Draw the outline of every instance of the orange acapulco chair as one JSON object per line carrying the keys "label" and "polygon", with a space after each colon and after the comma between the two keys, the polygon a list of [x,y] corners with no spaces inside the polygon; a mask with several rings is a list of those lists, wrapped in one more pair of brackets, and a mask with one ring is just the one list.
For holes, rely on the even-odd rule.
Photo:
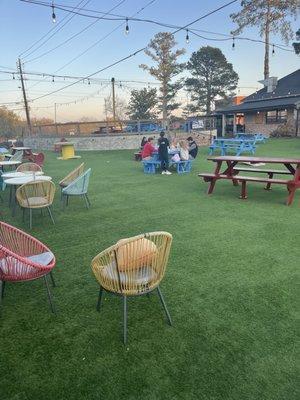
{"label": "orange acapulco chair", "polygon": [[38,164],[30,162],[26,162],[28,163],[23,163],[17,167],[16,172],[41,172],[42,170],[41,166],[38,165]]}
{"label": "orange acapulco chair", "polygon": [[55,224],[55,222],[51,211],[51,207],[53,202],[56,188],[53,182],[49,181],[36,180],[24,184],[17,189],[16,193],[16,197],[19,204],[23,211],[23,221],[24,219],[25,210],[29,208],[29,222],[30,230],[32,227],[32,209],[40,209],[47,208],[48,212],[53,224]]}
{"label": "orange acapulco chair", "polygon": [[147,295],[156,289],[170,325],[172,325],[172,321],[162,294],[159,285],[164,276],[169,256],[172,240],[172,234],[165,232],[151,232],[122,240],[98,254],[92,261],[92,270],[100,286],[97,307],[98,312],[100,308],[103,291],[114,293],[123,297],[123,341],[125,345],[127,341],[127,297],[132,296]]}
{"label": "orange acapulco chair", "polygon": [[6,282],[14,282],[29,281],[41,278],[44,280],[52,313],[56,313],[48,281],[48,274],[54,287],[55,283],[52,273],[56,260],[54,255],[47,246],[28,234],[4,222],[0,221],[0,304],[4,296],[4,290]]}

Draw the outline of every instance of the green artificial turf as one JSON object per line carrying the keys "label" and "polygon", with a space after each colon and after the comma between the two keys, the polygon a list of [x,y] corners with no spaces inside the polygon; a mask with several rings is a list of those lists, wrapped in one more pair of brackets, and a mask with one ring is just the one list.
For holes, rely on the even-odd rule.
{"label": "green artificial turf", "polygon": [[[300,259],[299,236],[299,193],[291,207],[284,206],[287,194],[286,188],[277,184],[271,192],[263,191],[263,184],[249,183],[248,201],[238,199],[240,189],[225,181],[218,182],[213,196],[206,196],[207,184],[197,177],[197,172],[211,172],[214,165],[206,160],[207,148],[202,148],[190,175],[144,175],[140,163],[132,161],[134,151],[81,152],[82,160],[58,161],[54,153],[47,152],[44,170],[56,183],[83,160],[92,170],[89,193],[92,207],[86,210],[82,199],[72,199],[65,213],[61,210],[58,189],[54,206],[55,227],[48,217],[34,213],[32,234],[48,245],[58,258],[54,271],[57,287],[52,289],[58,312],[55,316],[49,310],[45,289],[41,280],[25,283],[7,284],[0,316],[0,400],[120,399],[133,400],[195,399],[224,400],[299,400],[296,361],[297,271]],[[91,259],[99,252],[120,239],[144,232],[165,230],[173,234],[174,239],[166,275],[161,286],[174,323],[173,327],[168,326],[157,295],[128,299],[128,345],[122,345],[122,304],[120,298],[106,294],[101,313],[95,311],[98,287],[90,268]],[[300,158],[300,140],[273,140],[258,147],[257,155]],[[20,210],[12,219],[5,192],[1,210],[5,221],[28,231],[28,223],[22,223]]]}

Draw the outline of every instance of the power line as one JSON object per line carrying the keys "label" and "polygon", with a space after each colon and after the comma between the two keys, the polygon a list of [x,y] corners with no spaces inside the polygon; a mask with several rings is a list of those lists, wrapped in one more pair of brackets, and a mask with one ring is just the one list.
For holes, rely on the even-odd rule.
{"label": "power line", "polygon": [[[82,52],[76,56],[57,70],[55,71],[57,72],[61,70],[75,61],[94,47],[107,38],[113,33],[118,30],[118,29],[124,25],[124,23],[118,24],[115,28],[105,35],[99,39],[86,49]],[[157,0],[152,0],[150,1],[142,7],[135,13],[132,15],[137,15],[143,11]]]}
{"label": "power line", "polygon": [[[36,41],[28,48],[21,53],[20,53],[19,57],[27,53],[26,57],[30,55],[36,51],[41,47],[70,22],[76,15],[74,14],[69,17],[69,19],[60,27],[59,27],[63,22],[64,20],[68,18],[68,14],[45,34],[39,39]],[[53,31],[55,32],[37,47],[30,52],[28,53],[35,45],[39,43],[45,38]],[[85,0],[80,0],[76,7],[73,7],[73,9],[82,9],[77,7]],[[88,4],[91,0],[87,0],[84,6]],[[69,15],[73,13],[71,11],[69,11]]]}
{"label": "power line", "polygon": [[[246,40],[259,43],[267,43],[262,40],[257,40],[249,38],[217,33],[215,32],[204,31],[194,28],[191,32],[200,37],[206,40],[217,41],[223,41],[232,40],[233,38],[241,40]],[[162,27],[175,29],[176,28],[180,28],[184,29],[187,27],[180,27],[172,24],[148,19],[136,18],[133,16],[129,17],[122,15],[109,13],[108,15],[114,18],[102,16],[104,20],[115,21],[120,21],[120,20],[128,22],[129,21],[142,22],[154,24]],[[197,35],[194,31],[213,34],[218,35],[225,37],[224,39],[210,38],[199,35]],[[275,47],[280,48],[281,50],[293,52],[294,51],[291,46],[281,45],[283,44],[270,43]],[[50,7],[50,3],[28,0],[20,0],[30,3]],[[67,5],[63,5],[57,4],[54,6],[58,9],[69,12],[66,8],[71,8]],[[86,17],[94,18],[98,18],[97,16],[93,15],[84,14],[76,11],[71,11],[77,14]],[[104,14],[103,12],[96,10],[83,9],[86,11],[92,12],[100,14]],[[291,50],[287,50],[288,47]]]}
{"label": "power line", "polygon": [[[85,79],[91,78],[93,76],[123,62],[135,56],[143,51],[148,47],[144,45],[144,47],[137,50],[135,52],[128,55],[92,73],[86,76]],[[221,10],[236,2],[238,0],[233,0],[207,13],[182,27],[181,27],[171,33],[175,34],[184,29],[185,29],[195,23]],[[79,80],[72,83],[54,91],[48,93],[31,100],[33,101],[46,97],[50,95],[58,92],[72,86],[81,81],[83,80],[79,78]]]}
{"label": "power line", "polygon": [[[103,41],[108,37],[121,26],[123,25],[123,23],[119,25],[107,34],[105,35],[94,43],[81,53],[72,59],[61,67],[55,71],[55,73],[59,72],[67,66],[71,64],[76,60],[86,53],[92,48],[96,46],[98,44]],[[158,0],[151,0],[143,6],[135,13],[132,15],[137,15],[143,11],[152,4]],[[29,89],[38,85],[40,83],[36,83],[29,88]]]}
{"label": "power line", "polygon": [[[39,55],[38,56],[24,62],[28,63],[32,62],[46,55],[60,47],[69,42],[87,30],[92,26],[96,24],[98,21],[103,19],[103,17],[97,17],[96,21],[94,21],[90,24],[89,24],[84,28],[61,43],[49,50]],[[108,12],[112,11],[118,7],[126,1],[127,0],[121,0],[118,4],[111,8]]]}

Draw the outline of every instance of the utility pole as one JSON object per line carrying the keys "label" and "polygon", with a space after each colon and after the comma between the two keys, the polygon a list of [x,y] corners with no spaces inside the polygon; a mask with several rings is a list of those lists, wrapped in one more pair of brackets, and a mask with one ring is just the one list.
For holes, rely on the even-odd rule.
{"label": "utility pole", "polygon": [[57,106],[56,108],[57,104],[55,102],[54,104],[54,121],[56,125],[57,121]]}
{"label": "utility pole", "polygon": [[26,117],[27,123],[29,130],[30,134],[32,134],[32,130],[30,118],[29,109],[26,94],[24,82],[22,68],[21,61],[19,57],[18,59],[18,65],[20,76],[22,89],[24,102]]}
{"label": "utility pole", "polygon": [[113,78],[115,77],[111,78],[112,88],[112,100],[113,116],[113,120],[115,123],[116,119],[116,111],[115,94],[115,78]]}

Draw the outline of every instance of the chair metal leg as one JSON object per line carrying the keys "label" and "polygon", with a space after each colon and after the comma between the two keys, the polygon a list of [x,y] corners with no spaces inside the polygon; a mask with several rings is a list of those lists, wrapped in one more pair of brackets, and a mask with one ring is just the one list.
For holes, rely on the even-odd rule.
{"label": "chair metal leg", "polygon": [[67,194],[66,199],[66,204],[68,207],[69,203],[69,197]]}
{"label": "chair metal leg", "polygon": [[3,281],[0,281],[1,292],[0,299],[0,304],[1,302],[4,297],[5,283],[7,282]]}
{"label": "chair metal leg", "polygon": [[87,192],[85,195],[87,201],[89,205],[90,207],[91,205],[91,203],[88,197]]}
{"label": "chair metal leg", "polygon": [[90,206],[85,194],[83,195],[85,202],[87,210],[89,207]]}
{"label": "chair metal leg", "polygon": [[22,208],[22,221],[24,224],[25,220],[25,208]]}
{"label": "chair metal leg", "polygon": [[63,212],[65,210],[66,204],[66,197],[62,192],[61,196],[62,206]]}
{"label": "chair metal leg", "polygon": [[127,342],[127,297],[125,296],[123,296],[123,343],[126,344]]}
{"label": "chair metal leg", "polygon": [[100,311],[101,302],[102,298],[103,290],[102,286],[100,286],[98,298],[97,305],[96,307],[97,311]]}
{"label": "chair metal leg", "polygon": [[170,325],[172,326],[172,322],[171,317],[168,310],[165,302],[161,291],[158,285],[157,290],[158,294],[163,307],[167,317],[169,324]]}
{"label": "chair metal leg", "polygon": [[54,287],[56,287],[56,285],[52,271],[49,273],[51,280],[53,288]]}
{"label": "chair metal leg", "polygon": [[48,212],[53,224],[55,225],[55,223],[51,210],[50,206],[47,207]]}
{"label": "chair metal leg", "polygon": [[32,210],[33,209],[29,208],[29,226],[31,230],[32,228]]}
{"label": "chair metal leg", "polygon": [[46,287],[49,303],[50,303],[51,311],[56,314],[55,308],[54,305],[52,296],[50,290],[48,281],[47,276],[48,275],[44,275],[44,280]]}

